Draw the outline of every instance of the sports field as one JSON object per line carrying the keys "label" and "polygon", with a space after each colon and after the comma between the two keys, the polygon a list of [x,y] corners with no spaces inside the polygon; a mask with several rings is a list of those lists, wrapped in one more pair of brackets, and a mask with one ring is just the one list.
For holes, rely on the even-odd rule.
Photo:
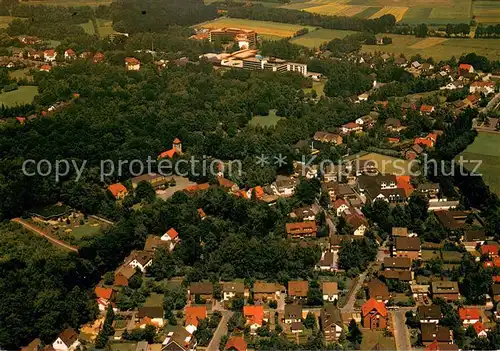
{"label": "sports field", "polygon": [[34,86],[21,86],[16,90],[0,94],[0,105],[4,105],[7,107],[13,107],[17,105],[21,105],[28,104],[32,102],[34,97],[38,94],[38,87]]}
{"label": "sports field", "polygon": [[196,25],[196,27],[201,27],[213,29],[229,27],[234,27],[248,29],[256,31],[261,36],[268,36],[280,38],[290,37],[299,30],[303,28],[307,28],[310,30],[316,29],[313,27],[282,23],[263,21],[229,18],[221,18],[212,21],[206,22]]}
{"label": "sports field", "polygon": [[[460,154],[466,160],[481,160],[482,163],[476,173],[481,173],[485,182],[496,194],[500,195],[500,134],[490,133],[479,133],[472,144],[468,146],[466,150]],[[466,167],[470,165],[473,167],[471,163],[467,163],[463,165]]]}

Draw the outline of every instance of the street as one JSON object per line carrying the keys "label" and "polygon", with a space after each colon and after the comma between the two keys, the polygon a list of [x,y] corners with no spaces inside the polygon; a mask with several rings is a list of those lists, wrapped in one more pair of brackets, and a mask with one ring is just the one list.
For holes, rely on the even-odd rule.
{"label": "street", "polygon": [[400,310],[398,311],[390,311],[389,313],[391,320],[393,328],[395,341],[396,345],[396,350],[412,350],[411,346],[410,335],[407,327],[405,323],[406,319],[404,310]]}
{"label": "street", "polygon": [[226,335],[228,331],[227,328],[227,324],[233,313],[232,311],[224,310],[225,311],[221,311],[222,315],[222,318],[207,348],[208,351],[214,351],[219,350],[219,346],[222,336]]}

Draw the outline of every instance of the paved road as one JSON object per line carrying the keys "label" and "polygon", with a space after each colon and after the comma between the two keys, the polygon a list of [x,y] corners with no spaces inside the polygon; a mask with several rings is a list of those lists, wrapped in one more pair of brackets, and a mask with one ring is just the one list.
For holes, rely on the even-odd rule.
{"label": "paved road", "polygon": [[394,332],[394,336],[396,345],[396,350],[411,350],[411,344],[410,335],[407,327],[405,323],[406,319],[404,311],[400,310],[401,311],[393,311],[389,312]]}
{"label": "paved road", "polygon": [[220,312],[222,313],[222,318],[207,348],[208,351],[215,351],[219,350],[219,346],[222,336],[226,335],[228,331],[227,328],[227,324],[233,313],[232,311],[226,311],[228,310]]}
{"label": "paved road", "polygon": [[22,225],[25,228],[39,235],[44,237],[53,243],[64,248],[75,252],[78,253],[78,249],[70,245],[66,244],[66,243],[51,236],[47,233],[43,231],[39,228],[25,221],[20,218],[13,218],[12,221]]}

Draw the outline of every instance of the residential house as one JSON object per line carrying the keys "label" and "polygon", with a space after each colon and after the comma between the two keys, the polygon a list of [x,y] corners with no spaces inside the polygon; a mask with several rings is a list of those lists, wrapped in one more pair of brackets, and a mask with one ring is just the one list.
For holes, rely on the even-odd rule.
{"label": "residential house", "polygon": [[468,64],[465,64],[463,63],[459,65],[458,70],[459,75],[461,75],[461,76],[465,74],[472,73],[474,72],[474,68],[472,65]]}
{"label": "residential house", "polygon": [[346,221],[353,229],[353,236],[364,236],[365,233],[368,227],[368,222],[363,214],[359,208],[352,208],[352,207],[342,213],[342,216]]}
{"label": "residential house", "polygon": [[115,297],[114,290],[110,288],[99,287],[96,287],[94,290],[97,298],[98,307],[101,312],[106,311],[110,301]]}
{"label": "residential house", "polygon": [[427,182],[418,185],[416,191],[420,194],[425,195],[429,198],[436,198],[440,191],[440,187],[439,183],[435,183]]}
{"label": "residential house", "polygon": [[284,313],[284,323],[287,324],[291,324],[297,322],[301,322],[302,320],[302,306],[298,304],[288,304],[285,306]]}
{"label": "residential house", "polygon": [[37,44],[41,43],[41,41],[39,37],[35,36],[23,36],[20,41],[24,44],[29,45]]}
{"label": "residential house", "polygon": [[52,68],[52,66],[46,64],[39,67],[41,68],[39,70],[43,72],[50,72]]}
{"label": "residential house", "polygon": [[445,210],[441,211],[435,211],[435,215],[436,215],[439,221],[446,229],[452,233],[465,228],[465,220],[470,212],[464,211],[452,211]]}
{"label": "residential house", "polygon": [[393,248],[393,254],[397,257],[406,257],[412,260],[415,260],[421,258],[421,247],[420,238],[416,237],[395,237],[395,244]]}
{"label": "residential house", "polygon": [[77,58],[76,54],[71,48],[64,51],[64,59],[67,60],[72,60]]}
{"label": "residential house", "polygon": [[[470,229],[471,230],[466,230],[462,236],[460,237],[462,243],[468,251],[474,251],[477,246],[482,245],[485,243],[486,237],[486,233],[484,229],[480,229],[476,230]],[[498,247],[497,249],[497,255],[498,253]]]}
{"label": "residential house", "polygon": [[322,252],[322,255],[319,262],[317,266],[318,269],[322,271],[329,271],[333,272],[337,269],[336,260],[336,255],[332,252],[327,250]]}
{"label": "residential house", "polygon": [[382,272],[381,271],[380,276],[383,277],[387,280],[396,280],[406,282],[411,282],[413,279],[413,272],[412,272],[408,270],[386,270]]}
{"label": "residential house", "polygon": [[463,326],[466,328],[469,326],[481,321],[481,313],[478,307],[462,307],[458,309],[458,311],[459,317],[462,322]]}
{"label": "residential house", "polygon": [[76,349],[81,344],[78,338],[78,333],[72,328],[68,328],[61,332],[57,338],[52,344],[53,349],[60,351],[72,351]]}
{"label": "residential house", "polygon": [[245,294],[245,287],[243,282],[223,282],[222,285],[222,293],[223,301],[227,301],[235,297],[243,297]]}
{"label": "residential house", "polygon": [[304,331],[304,327],[302,322],[292,322],[290,326],[290,330],[292,334],[299,334],[303,332]]}
{"label": "residential house", "polygon": [[127,194],[127,189],[123,184],[119,183],[115,183],[108,186],[108,189],[111,193],[116,199],[123,199]]}
{"label": "residential house", "polygon": [[343,125],[342,124],[341,130],[343,134],[348,134],[354,132],[362,131],[362,126],[361,126],[354,122],[350,122]]}
{"label": "residential house", "polygon": [[480,96],[476,95],[468,95],[463,101],[466,107],[473,108],[477,107],[478,104],[480,100]]}
{"label": "residential house", "polygon": [[348,203],[343,199],[338,199],[333,203],[333,207],[336,212],[336,214],[338,217],[342,215],[345,211],[349,210],[350,207]]}
{"label": "residential house", "polygon": [[262,301],[271,300],[276,300],[280,298],[281,294],[285,292],[285,288],[283,285],[276,283],[270,283],[259,281],[255,281],[253,288],[253,294],[254,300]]}
{"label": "residential house", "polygon": [[145,243],[144,250],[149,252],[153,252],[157,249],[161,247],[165,247],[170,248],[170,242],[162,240],[161,237],[154,235],[148,235]]}
{"label": "residential house", "polygon": [[484,324],[478,321],[473,325],[474,329],[475,330],[478,337],[483,338],[487,337],[488,336],[487,332],[488,330]]}
{"label": "residential house", "polygon": [[313,140],[324,143],[334,144],[336,145],[340,145],[343,143],[343,139],[341,135],[323,131],[318,131],[313,135]]}
{"label": "residential house", "polygon": [[370,298],[373,298],[379,302],[387,303],[389,300],[391,296],[388,288],[387,285],[378,279],[375,278],[369,281],[367,285],[368,290],[368,294]]}
{"label": "residential house", "polygon": [[166,233],[162,235],[161,240],[165,242],[168,246],[171,252],[180,241],[179,234],[174,228],[170,228]]}
{"label": "residential house", "polygon": [[435,112],[435,107],[430,105],[428,105],[423,104],[420,108],[420,113],[422,114],[426,114],[428,115],[434,112]]}
{"label": "residential house", "polygon": [[93,59],[93,63],[100,63],[104,61],[105,57],[103,53],[99,52],[98,52],[94,54]]}
{"label": "residential house", "polygon": [[56,60],[57,54],[57,53],[55,50],[51,49],[47,50],[46,49],[43,53],[44,61],[48,62],[52,62]]}
{"label": "residential house", "polygon": [[386,130],[391,131],[399,131],[402,129],[402,125],[400,120],[395,118],[390,117],[389,119],[388,117],[384,125]]}
{"label": "residential house", "polygon": [[185,328],[191,335],[196,331],[200,321],[207,318],[207,306],[185,306]]}
{"label": "residential house", "polygon": [[384,270],[408,271],[411,270],[411,259],[407,257],[385,257],[383,261]]}
{"label": "residential house", "polygon": [[404,68],[405,67],[408,65],[408,60],[404,57],[397,57],[394,59],[394,63],[396,66]]}
{"label": "residential house", "polygon": [[291,239],[301,238],[308,237],[316,237],[317,231],[317,227],[315,222],[311,221],[304,222],[286,223],[286,230],[288,238]]}
{"label": "residential house", "polygon": [[196,301],[208,301],[212,300],[213,296],[213,284],[210,282],[192,282],[189,287],[188,290],[189,301],[195,302]]}
{"label": "residential house", "polygon": [[250,326],[250,334],[256,334],[256,330],[261,327],[262,327],[264,319],[264,309],[263,305],[245,305],[243,308],[243,314],[246,320],[246,325]]}
{"label": "residential house", "polygon": [[322,287],[323,299],[324,301],[333,302],[339,298],[338,291],[338,283],[336,282],[322,282]]}
{"label": "residential house", "polygon": [[197,346],[197,342],[195,337],[185,329],[180,326],[176,326],[173,331],[168,332],[167,336],[163,342],[162,351],[195,351]]}
{"label": "residential house", "polygon": [[408,228],[404,227],[392,227],[392,236],[395,237],[409,237]]}
{"label": "residential house", "polygon": [[125,259],[125,265],[129,266],[135,269],[138,268],[141,272],[145,272],[147,267],[151,266],[153,261],[153,254],[150,252],[142,250],[133,250],[129,256]]}
{"label": "residential house", "polygon": [[157,327],[163,327],[164,323],[164,311],[163,306],[144,306],[139,308],[137,316],[139,320],[139,325],[144,326],[149,325],[153,325]]}
{"label": "residential house", "polygon": [[441,311],[441,307],[438,305],[432,305],[430,306],[418,306],[417,310],[418,318],[421,324],[422,323],[431,323],[438,324],[440,320],[443,316]]}
{"label": "residential house", "polygon": [[326,182],[339,182],[346,178],[349,174],[349,172],[346,166],[341,164],[337,165],[338,164],[331,164],[329,165],[325,165],[323,172],[323,180]]}
{"label": "residential house", "polygon": [[440,87],[440,90],[453,90],[460,89],[464,87],[463,82],[457,80],[452,82],[451,82],[444,86]]}
{"label": "residential house", "polygon": [[308,281],[289,281],[288,284],[288,296],[294,299],[306,299],[308,294],[309,286],[309,285]]}
{"label": "residential house", "polygon": [[313,221],[316,219],[316,215],[312,207],[302,207],[300,208],[295,209],[290,213],[290,217],[302,221]]}
{"label": "residential house", "polygon": [[431,323],[425,323],[421,325],[421,335],[422,343],[426,346],[436,341],[439,343],[447,343],[451,344],[453,341],[452,335],[452,331],[447,327],[442,326]]}
{"label": "residential house", "polygon": [[117,286],[128,286],[128,284],[130,280],[136,273],[136,269],[130,266],[126,265],[122,265],[115,271],[114,278],[114,285]]}
{"label": "residential house", "polygon": [[277,179],[271,186],[276,195],[280,196],[284,196],[286,197],[291,196],[295,193],[295,189],[299,182],[299,180],[295,178],[282,177],[278,177]]}
{"label": "residential house", "polygon": [[39,338],[35,338],[37,339],[33,339],[27,346],[21,348],[21,351],[41,351],[42,349],[42,343],[40,339]]}
{"label": "residential house", "polygon": [[127,70],[132,71],[139,71],[140,69],[140,61],[137,59],[133,57],[126,57],[125,60],[125,66]]}
{"label": "residential house", "polygon": [[492,244],[483,244],[480,248],[480,252],[482,256],[488,256],[488,258],[493,259],[491,258],[499,257],[499,251],[500,247],[498,245]]}
{"label": "residential house", "polygon": [[343,332],[343,325],[344,325],[341,312],[337,306],[333,305],[327,305],[321,309],[320,316],[320,327],[324,334],[325,341],[329,342],[338,340],[341,336]]}
{"label": "residential house", "polygon": [[388,313],[384,303],[383,302],[379,302],[373,297],[366,302],[362,305],[362,315],[363,327],[369,329],[383,329],[387,328],[388,320]]}
{"label": "residential house", "polygon": [[234,182],[221,176],[216,178],[219,184],[219,186],[223,188],[229,190],[227,191],[235,192],[239,190],[239,186]]}
{"label": "residential house", "polygon": [[491,94],[495,92],[496,85],[495,82],[476,81],[471,84],[469,88],[469,92],[472,94],[477,94],[481,93],[485,95],[487,95]]}
{"label": "residential house", "polygon": [[435,281],[431,283],[432,298],[441,298],[447,301],[455,301],[459,299],[460,295],[459,289],[458,282],[452,281]]}
{"label": "residential house", "polygon": [[244,338],[245,337],[239,336],[233,336],[228,339],[228,340],[225,346],[224,350],[231,351],[247,351],[247,343]]}
{"label": "residential house", "polygon": [[405,202],[407,198],[405,190],[401,188],[398,188],[397,178],[393,175],[385,175],[379,174],[375,176],[371,175],[360,175],[357,179],[357,187],[361,194],[366,197],[366,201],[372,202],[378,199],[390,202]]}

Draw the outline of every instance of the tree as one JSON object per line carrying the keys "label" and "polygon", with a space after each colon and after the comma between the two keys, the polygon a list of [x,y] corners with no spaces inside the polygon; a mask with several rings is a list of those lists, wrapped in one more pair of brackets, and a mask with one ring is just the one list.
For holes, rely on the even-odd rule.
{"label": "tree", "polygon": [[137,273],[130,278],[128,286],[132,289],[139,289],[142,285],[142,278],[141,274]]}
{"label": "tree", "polygon": [[103,277],[103,281],[105,285],[113,285],[114,281],[114,272],[106,272]]}
{"label": "tree", "polygon": [[308,313],[305,320],[304,321],[304,327],[306,327],[308,329],[316,329],[316,319],[315,315],[311,312],[308,312]]}
{"label": "tree", "polygon": [[140,181],[135,190],[135,194],[136,198],[140,201],[151,202],[155,200],[156,196],[155,190],[154,189],[150,182],[144,181]]}
{"label": "tree", "polygon": [[362,340],[362,334],[355,320],[351,319],[348,326],[348,333],[347,340],[351,342],[352,344],[356,345],[360,345]]}
{"label": "tree", "polygon": [[228,321],[228,332],[232,332],[237,329],[238,330],[242,330],[245,328],[246,320],[242,313],[240,312],[235,312]]}
{"label": "tree", "polygon": [[423,24],[419,24],[415,29],[415,36],[418,37],[422,38],[427,37],[428,33],[428,29],[427,25],[422,23]]}
{"label": "tree", "polygon": [[300,182],[296,188],[295,195],[301,204],[310,205],[314,202],[319,194],[321,189],[319,180],[316,178],[308,179],[302,178]]}

